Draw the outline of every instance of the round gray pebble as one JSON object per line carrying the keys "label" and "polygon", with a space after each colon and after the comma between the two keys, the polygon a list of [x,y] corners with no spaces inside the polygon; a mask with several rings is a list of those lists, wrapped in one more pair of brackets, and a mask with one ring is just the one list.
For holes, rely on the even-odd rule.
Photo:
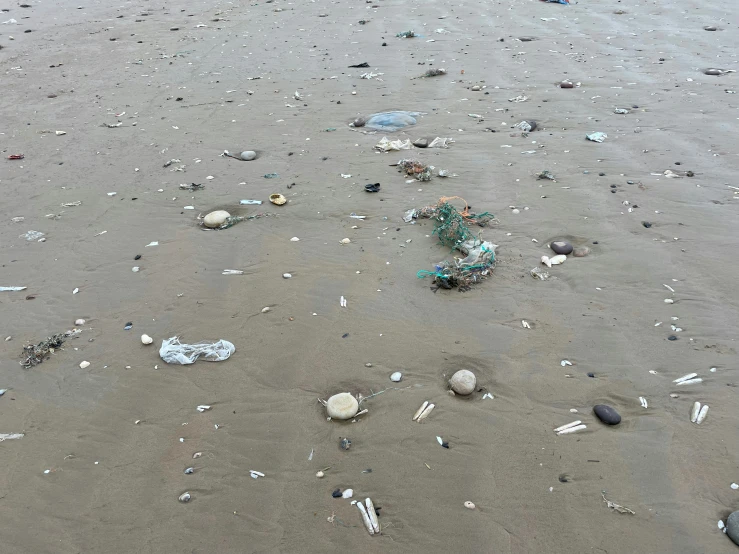
{"label": "round gray pebble", "polygon": [[245,161],[251,161],[255,159],[256,159],[257,155],[255,151],[242,151],[240,155],[241,159]]}
{"label": "round gray pebble", "polygon": [[737,545],[739,545],[739,511],[735,511],[728,516],[726,523],[726,533],[733,542]]}
{"label": "round gray pebble", "polygon": [[615,409],[607,405],[595,405],[593,409],[595,414],[604,424],[611,425],[618,425],[621,421],[621,417]]}
{"label": "round gray pebble", "polygon": [[571,254],[573,252],[573,248],[572,244],[563,240],[555,241],[551,242],[550,247],[556,254],[567,255]]}

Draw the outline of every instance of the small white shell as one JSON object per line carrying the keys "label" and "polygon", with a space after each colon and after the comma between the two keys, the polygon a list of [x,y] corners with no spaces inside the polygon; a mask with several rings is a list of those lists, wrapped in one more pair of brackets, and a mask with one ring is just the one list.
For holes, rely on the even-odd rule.
{"label": "small white shell", "polygon": [[142,334],[141,336],[141,340],[142,344],[147,345],[154,343],[152,338],[146,334]]}
{"label": "small white shell", "polygon": [[179,501],[185,503],[189,502],[191,500],[191,496],[189,492],[184,492],[186,493],[181,494],[178,498]]}
{"label": "small white shell", "polygon": [[360,512],[361,512],[363,521],[366,528],[370,535],[374,535],[374,529],[371,521],[365,507],[361,502],[357,502],[356,504]]}
{"label": "small white shell", "polygon": [[200,458],[202,456],[202,452],[197,452],[193,454],[192,458],[195,459]]}
{"label": "small white shell", "polygon": [[400,372],[395,372],[391,374],[390,379],[391,381],[396,382],[400,382],[402,379],[402,373]]}
{"label": "small white shell", "polygon": [[669,304],[673,304],[674,302],[674,300],[669,298],[665,299],[664,298],[664,303]]}
{"label": "small white shell", "polygon": [[682,382],[693,378],[697,376],[697,373],[691,373],[677,379],[673,380],[673,383],[678,383],[678,384]]}
{"label": "small white shell", "polygon": [[550,261],[552,265],[557,265],[561,264],[565,262],[568,256],[564,255],[560,254],[561,255],[557,255],[550,258]]}
{"label": "small white shell", "polygon": [[474,503],[470,501],[465,501],[464,503],[464,507],[471,510],[474,510],[476,507]]}
{"label": "small white shell", "polygon": [[695,384],[703,382],[702,378],[696,378],[694,379],[690,379],[677,383],[677,386]]}
{"label": "small white shell", "polygon": [[352,498],[353,496],[353,489],[349,488],[342,493],[342,498],[347,499]]}
{"label": "small white shell", "polygon": [[81,369],[85,369],[91,365],[90,362],[86,361],[82,361],[79,365],[79,366]]}
{"label": "small white shell", "polygon": [[541,259],[541,263],[546,265],[546,266],[550,268],[552,267],[552,263],[549,257],[547,256],[542,256]]}
{"label": "small white shell", "polygon": [[269,307],[264,307],[261,311],[261,313],[266,313],[270,311],[272,309]]}
{"label": "small white shell", "polygon": [[648,408],[648,403],[646,398],[642,396],[640,396],[639,399],[641,406],[646,409]]}
{"label": "small white shell", "polygon": [[206,411],[211,409],[211,406],[209,405],[198,405],[197,408],[196,408],[198,412],[202,413]]}
{"label": "small white shell", "polygon": [[558,432],[557,435],[562,435],[574,433],[578,431],[586,428],[586,425],[576,425],[578,426],[568,428]]}
{"label": "small white shell", "polygon": [[323,471],[319,471],[316,473],[316,477],[320,479],[321,478],[323,478],[325,474],[324,473]]}
{"label": "small white shell", "polygon": [[352,241],[348,238],[345,238],[340,241],[340,244],[345,245],[352,243],[350,242]]}
{"label": "small white shell", "polygon": [[84,325],[86,321],[85,319],[78,319],[75,321],[75,325],[80,326]]}
{"label": "small white shell", "polygon": [[292,274],[288,273],[285,273],[282,275],[284,279],[288,279],[292,278]]}
{"label": "small white shell", "polygon": [[424,401],[424,402],[414,415],[412,419],[414,421],[416,421],[421,414],[426,408],[429,404],[428,401]]}
{"label": "small white shell", "polygon": [[554,430],[555,433],[558,433],[569,428],[571,428],[581,424],[582,423],[580,420],[576,420],[578,421],[575,421],[559,427],[555,429]]}
{"label": "small white shell", "polygon": [[443,439],[439,436],[436,437],[438,443],[443,446],[444,442],[443,444]]}
{"label": "small white shell", "polygon": [[699,425],[705,420],[709,407],[708,405],[703,405],[696,419],[695,423]]}
{"label": "small white shell", "polygon": [[369,497],[365,499],[366,509],[369,517],[373,527],[375,533],[380,533],[380,528],[379,523],[377,519],[377,515],[372,501]]}
{"label": "small white shell", "polygon": [[568,366],[572,366],[573,364],[568,360],[562,360],[560,363],[562,367]]}
{"label": "small white shell", "polygon": [[696,421],[701,409],[701,405],[700,402],[696,401],[693,405],[691,409],[690,418],[691,423],[696,423]]}
{"label": "small white shell", "polygon": [[419,422],[426,418],[431,412],[434,409],[435,405],[434,403],[428,405],[424,411],[418,416],[417,421],[418,422]]}
{"label": "small white shell", "polygon": [[289,240],[292,242],[297,242],[301,240],[297,237],[293,237]]}

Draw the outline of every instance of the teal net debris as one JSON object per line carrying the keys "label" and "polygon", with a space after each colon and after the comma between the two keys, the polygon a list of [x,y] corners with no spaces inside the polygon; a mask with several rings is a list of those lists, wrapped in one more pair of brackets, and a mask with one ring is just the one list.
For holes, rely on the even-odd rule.
{"label": "teal net debris", "polygon": [[462,291],[469,290],[470,286],[485,279],[492,273],[495,262],[496,245],[474,235],[468,225],[487,226],[495,217],[487,211],[481,214],[470,214],[466,201],[464,210],[460,212],[449,201],[455,198],[441,198],[437,205],[408,211],[403,219],[408,222],[419,217],[433,219],[435,223],[433,234],[437,236],[441,244],[461,252],[465,257],[442,261],[435,265],[435,271],[420,270],[416,273],[418,278],[432,276],[435,285],[447,289],[458,287]]}

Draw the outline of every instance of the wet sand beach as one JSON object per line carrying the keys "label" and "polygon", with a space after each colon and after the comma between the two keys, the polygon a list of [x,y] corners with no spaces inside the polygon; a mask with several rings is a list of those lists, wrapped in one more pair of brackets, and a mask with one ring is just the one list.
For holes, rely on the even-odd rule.
{"label": "wet sand beach", "polygon": [[[737,6],[721,0],[696,3],[594,0],[562,5],[535,0],[442,2],[438,0],[215,2],[132,1],[123,3],[48,1],[6,2],[0,15],[0,160],[2,285],[28,288],[1,294],[0,388],[0,433],[25,433],[23,438],[0,442],[0,529],[3,553],[321,552],[682,553],[737,551],[716,525],[739,507],[739,436],[737,428],[737,261],[739,76],[704,74],[706,68],[737,70]],[[433,220],[402,221],[404,212],[460,196],[477,212],[495,213],[493,224],[471,231],[498,245],[494,273],[467,291],[431,289],[431,279],[416,276],[454,255],[436,239]],[[161,342],[176,335],[184,343],[229,340],[237,349],[227,361],[169,365],[158,356]],[[348,126],[357,117],[393,110],[421,111],[417,124],[390,134]],[[328,421],[321,400],[341,391],[361,395],[368,412],[353,422]],[[77,327],[78,331],[36,367],[21,367],[24,346]],[[369,536],[352,501],[331,495],[339,487],[380,507],[381,535]],[[391,139],[453,138],[449,147],[380,153],[373,148],[385,136]],[[540,260],[557,238],[590,251],[547,269]],[[460,368],[474,371],[479,389],[468,397],[449,396],[447,380]],[[411,181],[393,166],[400,158],[415,158],[435,168],[430,182]],[[218,208],[247,219],[227,229],[206,232],[198,218]],[[615,407],[623,420],[606,427],[591,412],[596,403]],[[711,406],[701,426],[689,421],[694,401]],[[577,419],[588,428],[560,437],[552,430]],[[410,420],[424,400],[437,406],[423,423]],[[680,387],[672,381],[695,371],[703,382]],[[636,513],[620,513],[606,505],[601,494]],[[221,155],[256,150],[248,163]],[[538,122],[529,134],[513,127],[524,119]],[[544,282],[531,277],[535,266],[550,273]],[[282,207],[267,201],[274,192],[288,198]],[[585,140],[594,131],[608,134],[603,143]],[[23,238],[30,230],[44,233],[43,242]],[[365,193],[366,183],[381,183],[379,193]],[[348,452],[338,447],[341,436],[353,441]],[[438,67],[447,75],[416,78]],[[556,180],[536,179],[546,169]]]}

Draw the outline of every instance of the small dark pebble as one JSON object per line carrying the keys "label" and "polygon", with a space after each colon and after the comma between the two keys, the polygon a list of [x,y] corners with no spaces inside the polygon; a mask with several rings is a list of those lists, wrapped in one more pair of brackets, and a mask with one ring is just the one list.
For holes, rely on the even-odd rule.
{"label": "small dark pebble", "polygon": [[563,81],[559,84],[560,88],[574,88],[574,84],[570,82],[564,81]]}
{"label": "small dark pebble", "polygon": [[647,221],[642,221],[642,225],[646,228],[650,228],[652,225],[653,224]]}
{"label": "small dark pebble", "polygon": [[615,193],[614,194],[618,191],[615,189],[611,189],[611,193]]}
{"label": "small dark pebble", "polygon": [[133,327],[133,323],[131,322],[125,323],[124,330],[129,330]]}
{"label": "small dark pebble", "polygon": [[448,442],[444,442],[440,445],[444,448],[449,449],[449,444]]}
{"label": "small dark pebble", "polygon": [[342,493],[340,489],[338,488],[332,492],[332,497],[335,498],[340,498],[342,495]]}
{"label": "small dark pebble", "polygon": [[384,42],[383,41],[382,46],[387,46],[387,44],[388,43]]}
{"label": "small dark pebble", "polygon": [[687,171],[685,176],[692,177],[695,175],[693,171]]}
{"label": "small dark pebble", "polygon": [[621,417],[614,408],[607,405],[596,405],[593,407],[593,411],[598,418],[604,423],[608,425],[618,425],[621,421]]}
{"label": "small dark pebble", "polygon": [[674,341],[678,340],[678,337],[675,335],[670,335],[667,340]]}
{"label": "small dark pebble", "polygon": [[618,186],[616,184],[613,184],[609,186],[614,189]]}
{"label": "small dark pebble", "polygon": [[183,101],[183,97],[178,97],[177,96],[176,101]]}
{"label": "small dark pebble", "polygon": [[592,244],[596,245],[600,242],[597,241],[593,241]]}
{"label": "small dark pebble", "polygon": [[635,184],[634,181],[627,181],[627,184],[631,185]]}
{"label": "small dark pebble", "polygon": [[340,448],[343,450],[348,451],[350,448],[352,443],[350,439],[347,437],[340,437],[339,444]]}
{"label": "small dark pebble", "polygon": [[141,259],[142,256],[139,254],[137,254],[134,259],[134,260],[138,260]]}
{"label": "small dark pebble", "polygon": [[603,172],[600,172],[599,175],[600,176],[604,176],[607,175]]}
{"label": "small dark pebble", "polygon": [[589,378],[595,378],[595,377],[594,373],[591,372],[587,373],[587,375]]}
{"label": "small dark pebble", "polygon": [[24,33],[30,33],[33,31],[29,29],[27,30],[25,30]]}
{"label": "small dark pebble", "polygon": [[704,29],[706,31],[717,31],[717,27],[713,26],[705,26]]}
{"label": "small dark pebble", "polygon": [[349,333],[346,333],[342,335],[342,338],[346,338],[349,337]]}
{"label": "small dark pebble", "polygon": [[375,507],[375,512],[378,517],[380,516],[380,510],[383,508],[381,507]]}
{"label": "small dark pebble", "polygon": [[560,482],[565,483],[570,482],[571,480],[571,478],[566,474],[561,474],[558,479],[559,479]]}
{"label": "small dark pebble", "polygon": [[637,109],[640,107],[637,105],[632,105],[632,109]]}
{"label": "small dark pebble", "polygon": [[566,241],[554,241],[550,243],[550,247],[556,254],[567,255],[571,254],[573,250],[572,244]]}

